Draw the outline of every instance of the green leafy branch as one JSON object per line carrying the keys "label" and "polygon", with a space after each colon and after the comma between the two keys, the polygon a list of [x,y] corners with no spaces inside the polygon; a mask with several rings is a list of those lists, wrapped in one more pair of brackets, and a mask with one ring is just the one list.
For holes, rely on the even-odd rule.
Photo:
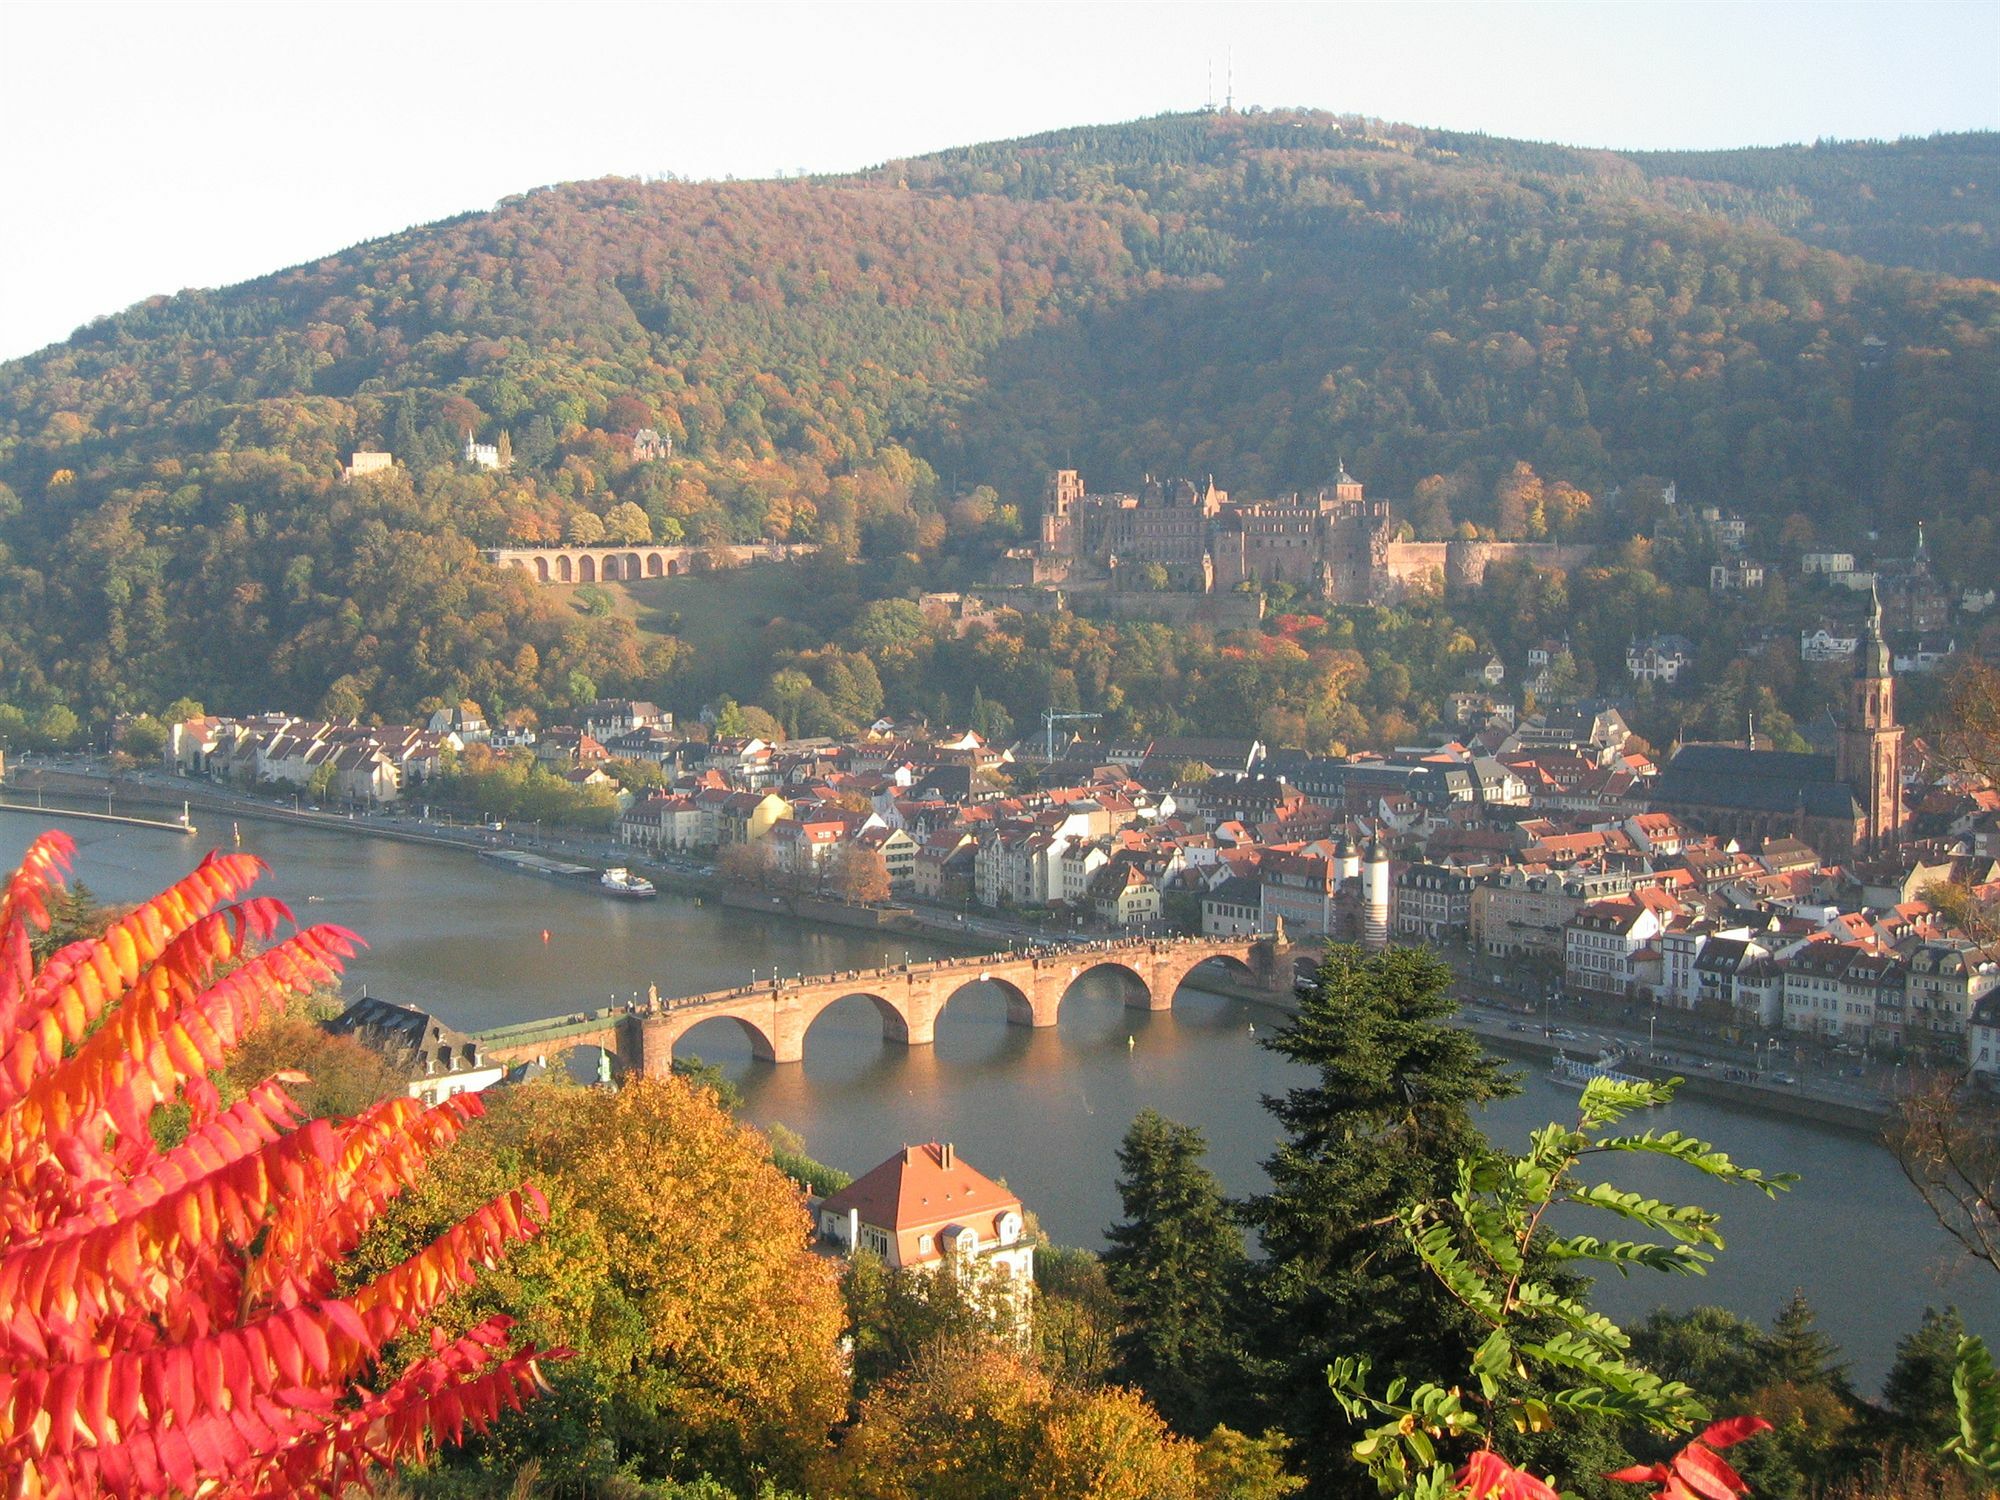
{"label": "green leafy branch", "polygon": [[[1585,1085],[1575,1125],[1551,1124],[1532,1133],[1525,1157],[1487,1151],[1460,1160],[1456,1188],[1446,1202],[1409,1204],[1396,1218],[1409,1245],[1446,1292],[1489,1330],[1472,1355],[1465,1384],[1447,1387],[1395,1378],[1380,1397],[1369,1394],[1367,1359],[1339,1359],[1328,1372],[1334,1395],[1352,1421],[1376,1421],[1353,1449],[1386,1494],[1410,1497],[1452,1496],[1472,1483],[1479,1495],[1554,1496],[1553,1488],[1510,1467],[1494,1450],[1503,1435],[1548,1430],[1559,1413],[1609,1418],[1674,1435],[1710,1417],[1692,1388],[1645,1371],[1629,1359],[1629,1339],[1616,1324],[1537,1274],[1550,1268],[1590,1261],[1628,1275],[1635,1269],[1699,1276],[1724,1244],[1717,1214],[1702,1207],[1668,1203],[1578,1175],[1586,1158],[1613,1153],[1642,1153],[1677,1160],[1721,1182],[1774,1195],[1797,1179],[1740,1166],[1710,1144],[1677,1131],[1606,1134],[1634,1111],[1667,1104],[1680,1080],[1659,1083],[1598,1078]],[[1558,1204],[1601,1211],[1656,1236],[1642,1241],[1552,1232],[1544,1222]],[[1476,1443],[1473,1460],[1453,1470],[1442,1449]]]}

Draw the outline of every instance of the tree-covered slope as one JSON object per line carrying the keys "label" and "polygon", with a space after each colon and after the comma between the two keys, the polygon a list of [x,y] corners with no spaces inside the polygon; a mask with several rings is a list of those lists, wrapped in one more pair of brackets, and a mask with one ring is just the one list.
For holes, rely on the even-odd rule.
{"label": "tree-covered slope", "polygon": [[[1995,138],[1632,158],[1303,114],[1178,116],[967,148],[835,180],[734,184],[592,182],[547,189],[235,287],[150,300],[0,372],[0,700],[139,708],[190,692],[227,707],[316,705],[395,712],[462,691],[502,705],[561,703],[587,687],[668,689],[682,663],[614,617],[579,615],[479,562],[479,547],[606,534],[699,542],[776,538],[884,559],[998,545],[1030,522],[1042,470],[1067,458],[1101,486],[1191,468],[1251,495],[1319,482],[1340,454],[1379,494],[1409,493],[1427,474],[1453,475],[1454,523],[1492,525],[1491,485],[1517,461],[1600,492],[1639,473],[1676,477],[1685,494],[1743,509],[1766,538],[1796,514],[1834,541],[1923,516],[1961,523],[1955,566],[1987,566],[2000,502],[2000,289],[1915,268],[1990,272]],[[337,466],[352,448],[394,451],[396,472],[343,486]],[[497,473],[457,462],[464,438],[510,443],[514,466]],[[674,442],[671,460],[636,462],[630,435],[648,426]]]}

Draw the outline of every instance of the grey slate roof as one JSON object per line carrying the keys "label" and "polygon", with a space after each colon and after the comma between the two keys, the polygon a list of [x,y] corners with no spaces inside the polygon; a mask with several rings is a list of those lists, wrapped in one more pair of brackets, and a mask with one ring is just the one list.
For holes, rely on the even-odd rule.
{"label": "grey slate roof", "polygon": [[1836,778],[1834,757],[1788,752],[1756,751],[1724,746],[1695,745],[1681,748],[1661,774],[1650,800],[1661,806],[1721,807],[1749,812],[1794,813],[1802,807],[1809,817],[1850,819],[1861,815],[1850,788]]}

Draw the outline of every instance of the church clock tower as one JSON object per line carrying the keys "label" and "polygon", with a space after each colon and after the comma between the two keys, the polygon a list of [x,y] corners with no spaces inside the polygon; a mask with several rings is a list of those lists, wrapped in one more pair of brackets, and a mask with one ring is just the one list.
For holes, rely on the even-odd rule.
{"label": "church clock tower", "polygon": [[1839,733],[1836,762],[1838,778],[1852,790],[1864,814],[1857,844],[1859,853],[1879,854],[1901,841],[1905,820],[1901,783],[1902,727],[1896,722],[1891,658],[1882,630],[1880,597],[1875,597],[1850,689],[1845,717]]}

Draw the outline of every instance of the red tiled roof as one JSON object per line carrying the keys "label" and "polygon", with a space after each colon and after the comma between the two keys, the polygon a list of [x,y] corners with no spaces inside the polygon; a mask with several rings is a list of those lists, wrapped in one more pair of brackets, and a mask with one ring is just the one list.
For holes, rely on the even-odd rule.
{"label": "red tiled roof", "polygon": [[951,1145],[933,1142],[905,1148],[823,1201],[820,1211],[843,1217],[855,1210],[861,1223],[886,1231],[899,1242],[897,1263],[906,1265],[924,1257],[918,1249],[919,1236],[956,1223],[976,1229],[982,1242],[998,1240],[1001,1215],[1021,1210],[1020,1198],[960,1160]]}

